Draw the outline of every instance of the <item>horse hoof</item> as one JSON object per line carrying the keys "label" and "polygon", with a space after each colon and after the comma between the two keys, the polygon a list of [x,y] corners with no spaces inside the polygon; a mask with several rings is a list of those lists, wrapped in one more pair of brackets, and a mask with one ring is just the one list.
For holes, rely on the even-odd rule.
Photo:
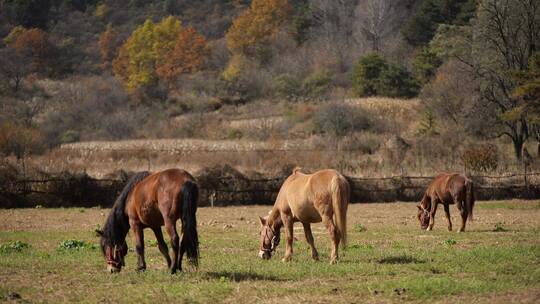
{"label": "horse hoof", "polygon": [[433,228],[429,227],[425,230],[427,231],[431,231],[432,229]]}
{"label": "horse hoof", "polygon": [[318,255],[314,255],[313,257],[312,255],[312,259],[316,261],[319,261],[319,256]]}
{"label": "horse hoof", "polygon": [[448,231],[452,231],[452,227],[448,227]]}
{"label": "horse hoof", "polygon": [[137,270],[137,272],[145,272],[146,268],[147,267],[138,267]]}
{"label": "horse hoof", "polygon": [[291,261],[291,258],[289,257],[284,257],[282,260],[282,262],[286,262],[284,263],[289,262]]}
{"label": "horse hoof", "polygon": [[338,263],[338,260],[337,259],[333,259],[330,261],[330,265],[334,265]]}

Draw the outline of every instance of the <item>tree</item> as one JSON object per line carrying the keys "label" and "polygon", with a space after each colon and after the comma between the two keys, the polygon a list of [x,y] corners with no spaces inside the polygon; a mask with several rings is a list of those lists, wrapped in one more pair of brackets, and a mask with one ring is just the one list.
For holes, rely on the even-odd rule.
{"label": "tree", "polygon": [[117,78],[121,80],[129,91],[133,91],[137,89],[154,85],[160,80],[172,84],[181,74],[192,73],[201,69],[208,51],[205,38],[192,27],[183,28],[179,20],[172,16],[168,16],[156,25],[151,20],[147,20],[143,25],[137,28],[120,48],[117,56],[113,62],[113,70]]}
{"label": "tree", "polygon": [[372,52],[377,52],[381,51],[382,43],[389,35],[393,33],[396,28],[400,26],[397,10],[398,2],[391,0],[365,0],[356,8],[357,21],[358,19],[361,35],[371,44],[370,48]]}
{"label": "tree", "polygon": [[48,22],[51,5],[51,1],[47,0],[12,0],[7,2],[6,9],[10,11],[8,14],[12,20],[14,24],[20,25],[24,27],[31,28],[46,28]]}
{"label": "tree", "polygon": [[438,24],[454,24],[461,25],[466,24],[473,15],[476,7],[476,0],[423,0],[418,11],[405,26],[402,33],[407,42],[414,46],[422,46],[427,44],[434,36],[437,30]]}
{"label": "tree", "polygon": [[155,84],[157,80],[156,68],[165,62],[169,54],[173,49],[175,45],[175,41],[181,29],[180,21],[174,17],[170,16],[161,21],[159,24],[155,24],[149,19],[141,26],[134,30],[132,34],[120,48],[117,57],[113,62],[113,70],[116,76],[123,81],[126,88],[130,91]]}
{"label": "tree", "polygon": [[111,24],[108,24],[106,30],[99,35],[98,45],[100,49],[101,58],[102,62],[101,67],[103,70],[107,70],[111,67],[111,63],[114,58],[116,54],[117,46],[117,33],[113,29]]}
{"label": "tree", "polygon": [[157,67],[156,72],[159,78],[170,84],[176,80],[181,74],[193,73],[201,69],[204,63],[204,59],[208,54],[208,50],[205,38],[201,35],[192,27],[189,27],[181,30],[176,39],[174,48],[169,53],[166,57],[164,63]]}
{"label": "tree", "polygon": [[378,81],[383,70],[387,69],[387,64],[385,60],[379,55],[375,54],[372,54],[361,57],[355,66],[353,72],[351,79],[353,84],[353,89],[358,96],[371,96],[377,94]]}
{"label": "tree", "polygon": [[15,49],[10,47],[5,48],[0,50],[0,72],[14,92],[17,92],[19,89],[23,79],[30,71],[30,65],[31,61],[29,56],[20,52],[16,51]]}
{"label": "tree", "polygon": [[292,12],[292,8],[289,4],[287,0],[253,0],[249,9],[243,12],[240,16],[235,19],[226,34],[227,46],[232,53],[240,53],[249,56],[253,56],[275,36],[281,27],[289,18]]}
{"label": "tree", "polygon": [[49,62],[51,61],[51,55],[53,47],[49,41],[47,33],[40,29],[36,28],[32,28],[23,31],[17,34],[15,39],[9,46],[15,49],[18,53],[30,56],[31,60],[31,70],[34,72],[45,72],[49,66]]}
{"label": "tree", "polygon": [[469,66],[475,85],[474,91],[478,94],[474,100],[475,106],[484,117],[478,115],[475,119],[494,122],[488,130],[492,131],[490,136],[505,136],[511,139],[513,143],[515,158],[521,160],[523,146],[530,135],[530,124],[524,112],[518,110],[522,105],[522,99],[512,93],[520,86],[513,75],[526,71],[530,60],[540,42],[540,3],[535,0],[481,0],[479,6],[477,17],[471,26],[458,26],[440,27],[436,38],[432,43],[436,49],[443,50],[441,54],[453,57]]}
{"label": "tree", "polygon": [[443,63],[441,58],[438,57],[436,52],[435,52],[428,47],[422,47],[416,55],[413,62],[415,73],[416,78],[418,79],[421,84],[426,84],[434,77],[438,67]]}

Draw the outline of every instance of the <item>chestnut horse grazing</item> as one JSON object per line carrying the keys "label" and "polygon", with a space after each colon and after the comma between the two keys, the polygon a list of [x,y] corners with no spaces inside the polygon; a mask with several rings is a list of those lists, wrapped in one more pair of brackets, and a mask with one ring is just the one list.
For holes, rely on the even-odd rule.
{"label": "chestnut horse grazing", "polygon": [[455,204],[460,211],[462,220],[461,228],[457,232],[464,231],[468,217],[471,221],[473,217],[473,210],[475,201],[474,192],[474,186],[473,181],[468,178],[464,175],[455,173],[450,174],[442,173],[433,180],[427,189],[418,208],[418,212],[417,216],[422,229],[432,230],[434,225],[434,220],[438,204],[443,204],[446,217],[448,224],[448,230],[452,231],[452,225],[449,210],[449,204]]}
{"label": "chestnut horse grazing", "polygon": [[331,240],[333,244],[330,263],[334,265],[338,260],[338,246],[341,240],[343,249],[346,245],[346,217],[350,194],[350,187],[348,182],[341,174],[334,170],[324,170],[311,174],[300,173],[297,167],[293,173],[284,182],[279,192],[273,208],[267,217],[263,218],[259,217],[261,223],[259,256],[264,259],[270,259],[279,243],[281,227],[285,226],[287,239],[285,254],[283,261],[289,261],[293,252],[293,222],[299,222],[303,224],[306,239],[311,248],[311,255],[314,260],[319,260],[317,249],[315,249],[313,236],[311,230],[311,223],[317,223],[322,221],[329,231]]}
{"label": "chestnut horse grazing", "polygon": [[[124,264],[124,258],[127,252],[126,236],[130,228],[133,229],[136,242],[136,251],[138,255],[138,270],[144,270],[146,266],[144,255],[144,242],[143,229],[148,228],[152,229],[156,237],[160,251],[165,258],[172,274],[182,269],[181,264],[184,253],[186,253],[189,261],[196,266],[198,265],[199,247],[198,236],[196,226],[196,216],[198,193],[198,187],[193,178],[188,172],[178,169],[168,169],[157,173],[141,172],[134,175],[128,182],[117,199],[106,221],[103,231],[96,231],[101,237],[100,244],[110,272],[119,272]],[[172,262],[160,228],[164,225],[169,236],[174,253]],[[176,229],[176,222],[179,218],[182,223],[182,236],[181,242]]]}

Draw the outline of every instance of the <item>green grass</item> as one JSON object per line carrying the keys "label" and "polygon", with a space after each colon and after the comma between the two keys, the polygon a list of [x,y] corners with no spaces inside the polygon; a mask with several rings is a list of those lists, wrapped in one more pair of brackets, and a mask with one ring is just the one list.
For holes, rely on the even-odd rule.
{"label": "green grass", "polygon": [[503,202],[497,201],[499,202],[488,202],[483,204],[479,204],[477,207],[479,208],[486,209],[525,209],[533,210],[540,209],[540,201],[524,202]]}
{"label": "green grass", "polygon": [[[368,224],[368,216],[360,219],[368,229],[356,229],[360,223],[350,218],[349,249],[341,254],[341,261],[336,265],[329,265],[329,243],[326,231],[313,225],[321,262],[313,262],[309,256],[309,248],[303,239],[302,230],[294,231],[299,240],[295,242],[293,260],[290,264],[281,262],[285,240],[281,243],[276,257],[267,262],[257,258],[257,224],[236,220],[231,229],[224,229],[222,224],[200,226],[201,258],[199,270],[190,269],[177,275],[169,275],[151,232],[145,230],[148,271],[141,273],[135,272],[136,259],[132,234],[127,238],[130,249],[126,262],[127,266],[120,274],[112,275],[105,272],[105,264],[93,232],[94,225],[76,224],[80,217],[95,216],[98,223],[104,219],[96,215],[100,210],[50,210],[46,212],[74,217],[71,229],[37,229],[0,231],[0,246],[18,241],[31,245],[21,250],[0,251],[0,300],[14,292],[20,295],[23,301],[42,302],[124,302],[159,303],[164,302],[187,303],[231,302],[238,303],[269,302],[325,302],[340,303],[363,302],[417,302],[430,301],[455,302],[484,299],[494,294],[517,293],[524,296],[540,291],[540,250],[537,221],[525,226],[508,224],[509,231],[492,232],[494,224],[490,222],[471,224],[467,233],[447,232],[445,223],[438,217],[434,231],[428,232],[418,229],[414,216],[406,226],[397,222],[388,225]],[[244,207],[230,208],[200,209],[202,224],[222,213],[236,214]],[[263,213],[249,209],[246,218]],[[519,209],[511,212],[535,212],[539,217],[540,211]],[[354,204],[353,209],[361,213],[363,207]],[[483,216],[490,214],[477,212]]]}

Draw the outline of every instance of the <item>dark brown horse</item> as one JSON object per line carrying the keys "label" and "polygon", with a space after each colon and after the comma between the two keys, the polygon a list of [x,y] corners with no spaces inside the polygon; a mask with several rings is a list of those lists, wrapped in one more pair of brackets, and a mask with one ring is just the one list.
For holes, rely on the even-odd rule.
{"label": "dark brown horse", "polygon": [[[106,221],[103,231],[96,231],[101,237],[100,245],[110,272],[119,272],[124,264],[124,258],[127,252],[126,236],[130,228],[134,231],[136,243],[136,251],[138,255],[138,270],[144,270],[146,266],[144,255],[144,240],[143,229],[148,228],[152,229],[156,237],[160,251],[166,260],[172,274],[181,269],[182,258],[185,252],[189,261],[196,266],[198,265],[199,247],[198,236],[196,226],[196,216],[198,193],[198,187],[193,178],[188,172],[178,169],[168,169],[157,173],[141,172],[134,175],[128,182],[117,199]],[[171,260],[161,229],[163,225],[169,235],[174,254]],[[179,218],[182,223],[182,235],[181,242],[176,229],[176,222]]]}
{"label": "dark brown horse", "polygon": [[458,232],[464,231],[467,219],[473,220],[473,210],[475,201],[474,192],[474,185],[472,181],[464,175],[453,173],[452,174],[442,173],[435,178],[428,187],[418,208],[418,212],[417,216],[421,226],[421,229],[432,230],[434,225],[434,220],[438,204],[443,204],[448,224],[448,230],[452,231],[452,225],[449,210],[449,204],[456,204],[457,207],[461,214],[462,222],[461,227]]}

